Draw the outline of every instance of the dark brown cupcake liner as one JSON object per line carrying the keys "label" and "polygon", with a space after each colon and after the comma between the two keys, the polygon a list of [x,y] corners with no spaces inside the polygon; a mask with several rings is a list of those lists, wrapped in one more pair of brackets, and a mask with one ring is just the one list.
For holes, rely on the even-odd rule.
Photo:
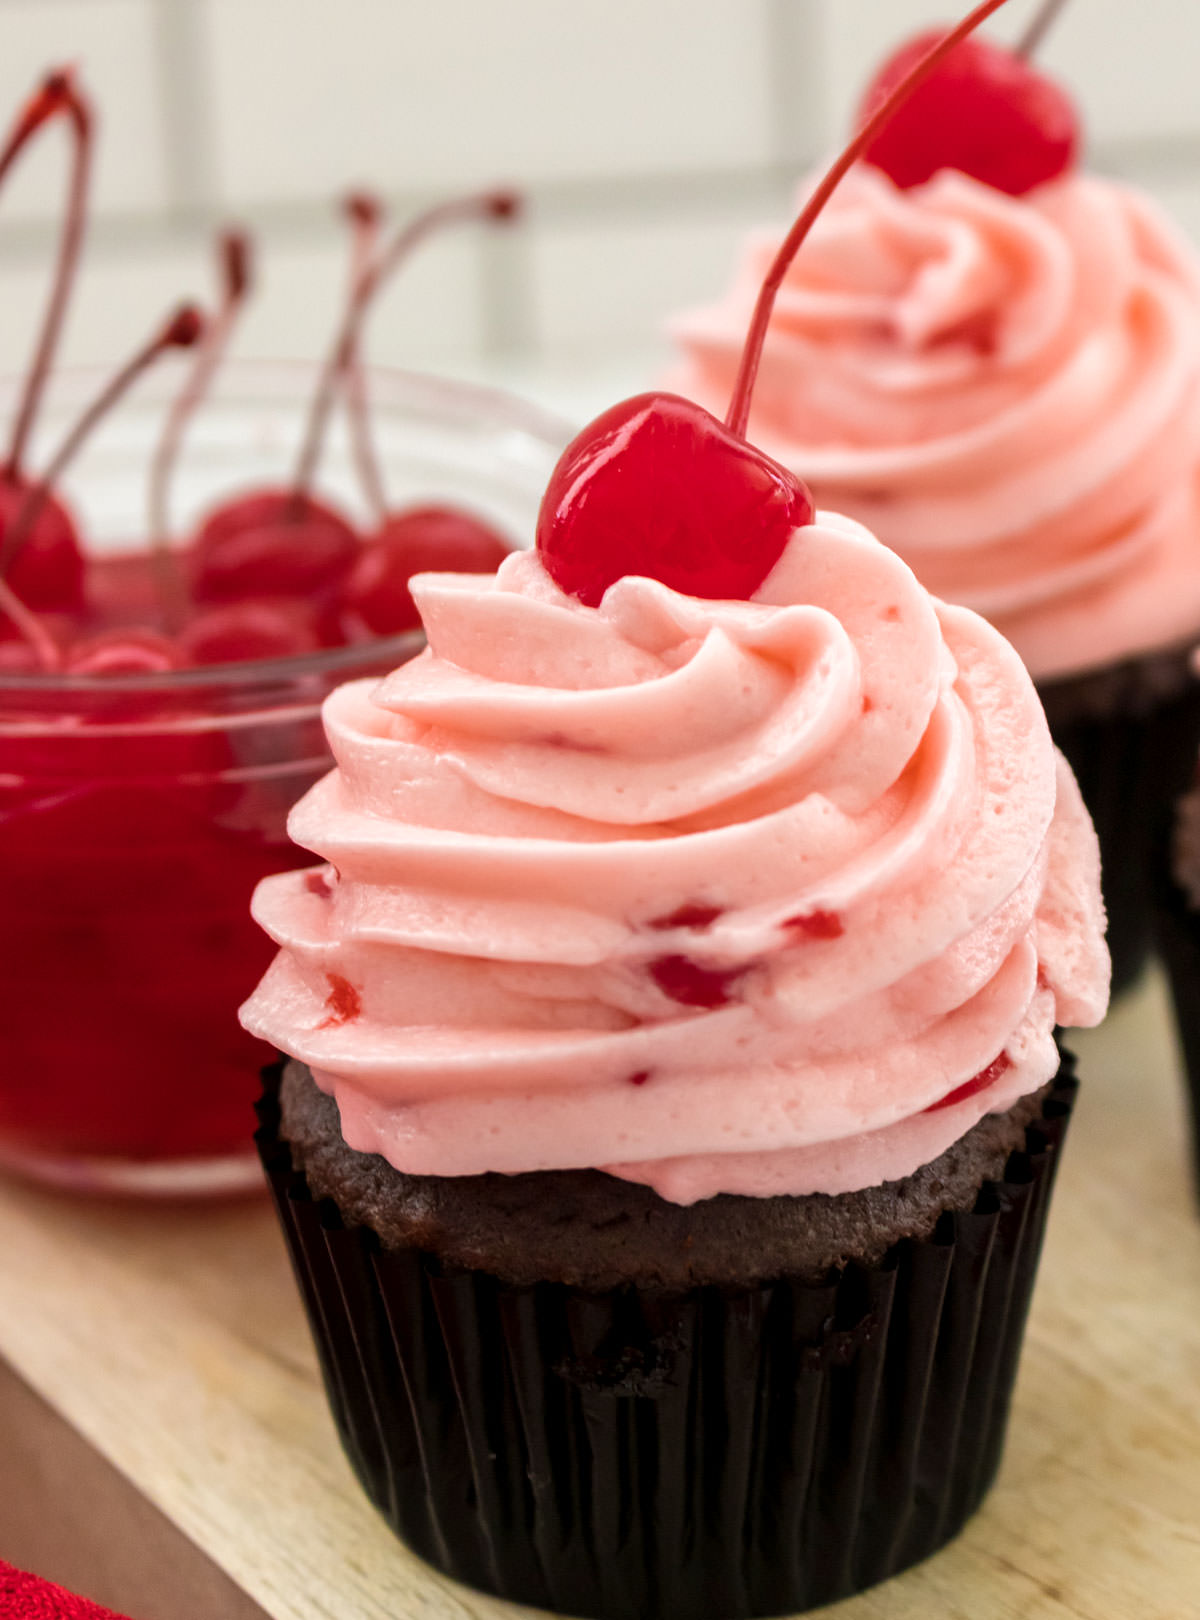
{"label": "dark brown cupcake liner", "polygon": [[1191,780],[1200,743],[1200,685],[1190,670],[1190,645],[1038,687],[1054,740],[1071,764],[1100,839],[1102,887],[1108,918],[1108,941],[1113,963],[1112,991],[1115,996],[1134,982],[1144,965],[1153,942],[1153,867],[1156,847],[1165,834],[1174,801]]}
{"label": "dark brown cupcake liner", "polygon": [[902,1241],[875,1267],[851,1266],[820,1284],[785,1279],[740,1290],[701,1285],[683,1293],[628,1286],[597,1294],[556,1282],[511,1287],[482,1272],[445,1269],[430,1253],[385,1250],[369,1228],[346,1229],[331,1199],[315,1200],[279,1134],[278,1077],[268,1079],[257,1139],[304,1298],[342,1443],[367,1493],[400,1537],[431,1564],[468,1584],[529,1605],[607,1620],[723,1620],[794,1612],[845,1597],[922,1560],[954,1536],[982,1500],[998,1465],[1054,1174],[1075,1091],[1074,1060],[1068,1054],[1022,1152],[1011,1154],[1002,1180],[985,1184],[971,1212],[945,1213],[931,1239]]}
{"label": "dark brown cupcake liner", "polygon": [[1193,1141],[1193,1172],[1200,1197],[1200,914],[1171,876],[1169,842],[1164,840],[1156,872],[1156,942],[1168,982],[1183,1063]]}

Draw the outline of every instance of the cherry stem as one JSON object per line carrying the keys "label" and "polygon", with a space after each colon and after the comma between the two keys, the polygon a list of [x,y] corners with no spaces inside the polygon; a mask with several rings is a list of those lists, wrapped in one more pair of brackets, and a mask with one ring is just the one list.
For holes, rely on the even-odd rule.
{"label": "cherry stem", "polygon": [[29,367],[10,442],[5,471],[8,480],[19,482],[23,457],[58,343],[79,259],[86,222],[92,151],[92,117],[89,103],[78,93],[69,70],[50,73],[23,109],[0,156],[0,181],[33,134],[61,112],[69,116],[74,142],[74,149],[67,203],[49,300],[35,351]]}
{"label": "cherry stem", "polygon": [[202,337],[205,327],[204,317],[196,305],[186,304],[179,307],[156,333],[106,385],[83,413],[63,441],[42,477],[30,487],[0,547],[0,575],[10,565],[36,523],[49,498],[53,487],[94,428],[141,374],[161,355],[171,349],[193,347]]}
{"label": "cherry stem", "polygon": [[250,241],[244,232],[228,229],[218,239],[218,260],[221,283],[218,310],[205,329],[190,374],[170,409],[151,467],[148,495],[149,530],[160,591],[170,621],[177,624],[184,606],[178,571],[171,556],[168,493],[187,425],[207,394],[231,338],[241,306],[251,290],[252,276]]}
{"label": "cherry stem", "polygon": [[[371,434],[368,392],[360,345],[356,343],[346,369],[345,386],[352,450],[368,504],[377,522],[382,520],[386,512],[386,490]],[[353,290],[368,269],[377,245],[379,225],[383,211],[378,199],[363,193],[354,193],[346,199],[346,210],[352,229],[351,286]]]}
{"label": "cherry stem", "polygon": [[742,355],[725,424],[731,433],[745,438],[752,396],[777,292],[792,261],[837,186],[879,132],[938,65],[960,42],[1008,0],[984,0],[927,52],[904,79],[872,113],[817,186],[785,238],[760,289]]}
{"label": "cherry stem", "polygon": [[0,577],[0,612],[9,618],[35,653],[44,671],[53,672],[61,666],[61,656],[57,645],[38,617],[16,594],[4,579]]}
{"label": "cherry stem", "polygon": [[1022,59],[1029,59],[1034,55],[1066,4],[1068,0],[1044,0],[1043,4],[1034,17],[1014,49],[1014,54]]}
{"label": "cherry stem", "polygon": [[512,219],[519,209],[519,199],[514,192],[498,190],[465,197],[427,209],[401,230],[388,246],[378,253],[355,283],[338,334],[320,375],[293,483],[291,509],[297,520],[302,517],[337,389],[353,362],[362,325],[369,303],[383,282],[425,238],[438,232],[446,225],[480,219]]}

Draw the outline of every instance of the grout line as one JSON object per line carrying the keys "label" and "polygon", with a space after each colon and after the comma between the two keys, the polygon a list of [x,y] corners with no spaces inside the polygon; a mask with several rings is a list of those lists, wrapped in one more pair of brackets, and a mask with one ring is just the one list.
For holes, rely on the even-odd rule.
{"label": "grout line", "polygon": [[481,353],[485,360],[503,362],[528,352],[536,345],[536,329],[531,234],[519,221],[514,228],[498,231],[486,230],[479,239],[477,260]]}
{"label": "grout line", "polygon": [[189,223],[199,211],[208,212],[216,195],[214,135],[209,114],[212,98],[210,66],[204,22],[205,0],[151,0],[154,48],[158,67],[158,87],[172,223]]}
{"label": "grout line", "polygon": [[824,144],[828,118],[827,75],[823,72],[827,43],[824,12],[817,0],[767,0],[766,43],[770,59],[767,65],[767,92],[770,101],[771,145],[777,166],[792,176],[812,162]]}
{"label": "grout line", "polygon": [[[702,220],[717,210],[744,212],[747,218],[787,213],[797,175],[796,165],[782,163],[744,170],[644,175],[615,179],[545,182],[528,188],[531,222],[535,229],[650,222],[669,217],[682,222]],[[169,213],[121,211],[98,215],[89,224],[89,250],[111,255],[123,251],[145,252],[206,242],[217,213],[202,166]],[[1200,134],[1188,137],[1147,137],[1095,143],[1090,154],[1091,168],[1146,183],[1194,179],[1200,170]],[[265,201],[239,206],[236,213],[252,228],[283,242],[318,241],[329,237],[332,214],[328,197],[292,201]],[[17,219],[3,225],[4,259],[12,265],[44,255],[57,239],[58,227],[52,220]],[[402,190],[385,195],[390,212],[400,217],[445,197],[445,190]],[[201,0],[153,0],[157,6],[188,8]],[[499,304],[494,316],[503,330],[517,314],[500,315]],[[514,265],[502,272],[519,282],[520,272]],[[514,244],[495,238],[492,245],[509,249]]]}
{"label": "grout line", "polygon": [[[535,185],[528,189],[531,217],[538,226],[584,225],[611,220],[630,222],[660,220],[668,213],[681,220],[705,218],[715,208],[745,208],[747,213],[786,209],[794,176],[770,168],[741,171],[641,176],[626,179],[577,182],[561,181]],[[97,215],[89,225],[89,241],[102,251],[122,247],[151,248],[202,236],[210,229],[216,212],[210,200],[179,204],[170,214],[128,211]],[[333,216],[329,197],[239,205],[236,213],[254,229],[283,238],[319,238],[328,235]],[[19,219],[4,226],[5,257],[40,254],[57,239],[57,228],[52,221]],[[408,189],[383,194],[384,205],[397,217],[445,199],[446,189],[436,191]]]}

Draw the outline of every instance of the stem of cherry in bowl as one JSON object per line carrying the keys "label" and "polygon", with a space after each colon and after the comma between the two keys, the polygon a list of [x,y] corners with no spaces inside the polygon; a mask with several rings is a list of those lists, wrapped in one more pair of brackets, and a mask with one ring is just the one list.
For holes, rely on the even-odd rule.
{"label": "stem of cherry in bowl", "polygon": [[389,237],[378,209],[368,238],[355,226],[348,303],[325,367],[229,363],[224,352],[258,274],[243,233],[223,236],[214,312],[184,309],[158,321],[133,359],[100,381],[50,369],[83,221],[91,117],[71,76],[55,73],[33,95],[0,151],[0,179],[44,124],[69,117],[78,142],[68,224],[29,375],[0,390],[0,414],[20,452],[0,467],[0,864],[6,887],[0,966],[7,982],[4,1071],[0,1074],[0,1165],[73,1188],[151,1195],[210,1194],[259,1184],[250,1146],[260,1066],[271,1054],[239,1029],[235,1011],[265,968],[271,947],[249,918],[248,900],[259,877],[312,860],[286,836],[288,809],[329,765],[319,706],[342,680],[381,675],[421,649],[406,582],[417,568],[490,569],[519,535],[531,533],[540,491],[568,433],[555,420],[491,391],[362,367],[362,316],[408,248],[441,224],[511,214],[510,193],[488,193],[435,209]]}

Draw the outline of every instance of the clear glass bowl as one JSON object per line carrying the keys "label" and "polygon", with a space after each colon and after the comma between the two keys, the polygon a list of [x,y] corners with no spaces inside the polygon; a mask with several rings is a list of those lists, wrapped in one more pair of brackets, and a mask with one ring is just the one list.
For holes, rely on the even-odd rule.
{"label": "clear glass bowl", "polygon": [[[292,658],[133,677],[0,676],[0,868],[6,885],[0,951],[6,1006],[0,1070],[0,1166],[43,1180],[84,1190],[184,1196],[236,1191],[260,1180],[251,1139],[258,1070],[270,1053],[239,1029],[236,1011],[269,961],[273,948],[248,917],[249,896],[260,876],[313,859],[286,840],[286,812],[330,763],[320,722],[321,700],[340,681],[388,671],[420,649],[422,637],[413,633]],[[408,374],[372,374],[373,428],[391,505],[444,500],[472,509],[521,543],[532,536],[538,499],[569,430],[557,420],[496,392]],[[310,369],[286,365],[230,365],[191,429],[172,500],[176,532],[187,532],[199,512],[243,488],[287,483],[313,378]],[[90,448],[64,490],[92,548],[128,550],[144,533],[148,465],[172,382],[144,387]],[[323,459],[318,489],[362,517],[350,448],[339,430]],[[94,390],[94,379],[72,375],[56,383],[47,439]]]}

